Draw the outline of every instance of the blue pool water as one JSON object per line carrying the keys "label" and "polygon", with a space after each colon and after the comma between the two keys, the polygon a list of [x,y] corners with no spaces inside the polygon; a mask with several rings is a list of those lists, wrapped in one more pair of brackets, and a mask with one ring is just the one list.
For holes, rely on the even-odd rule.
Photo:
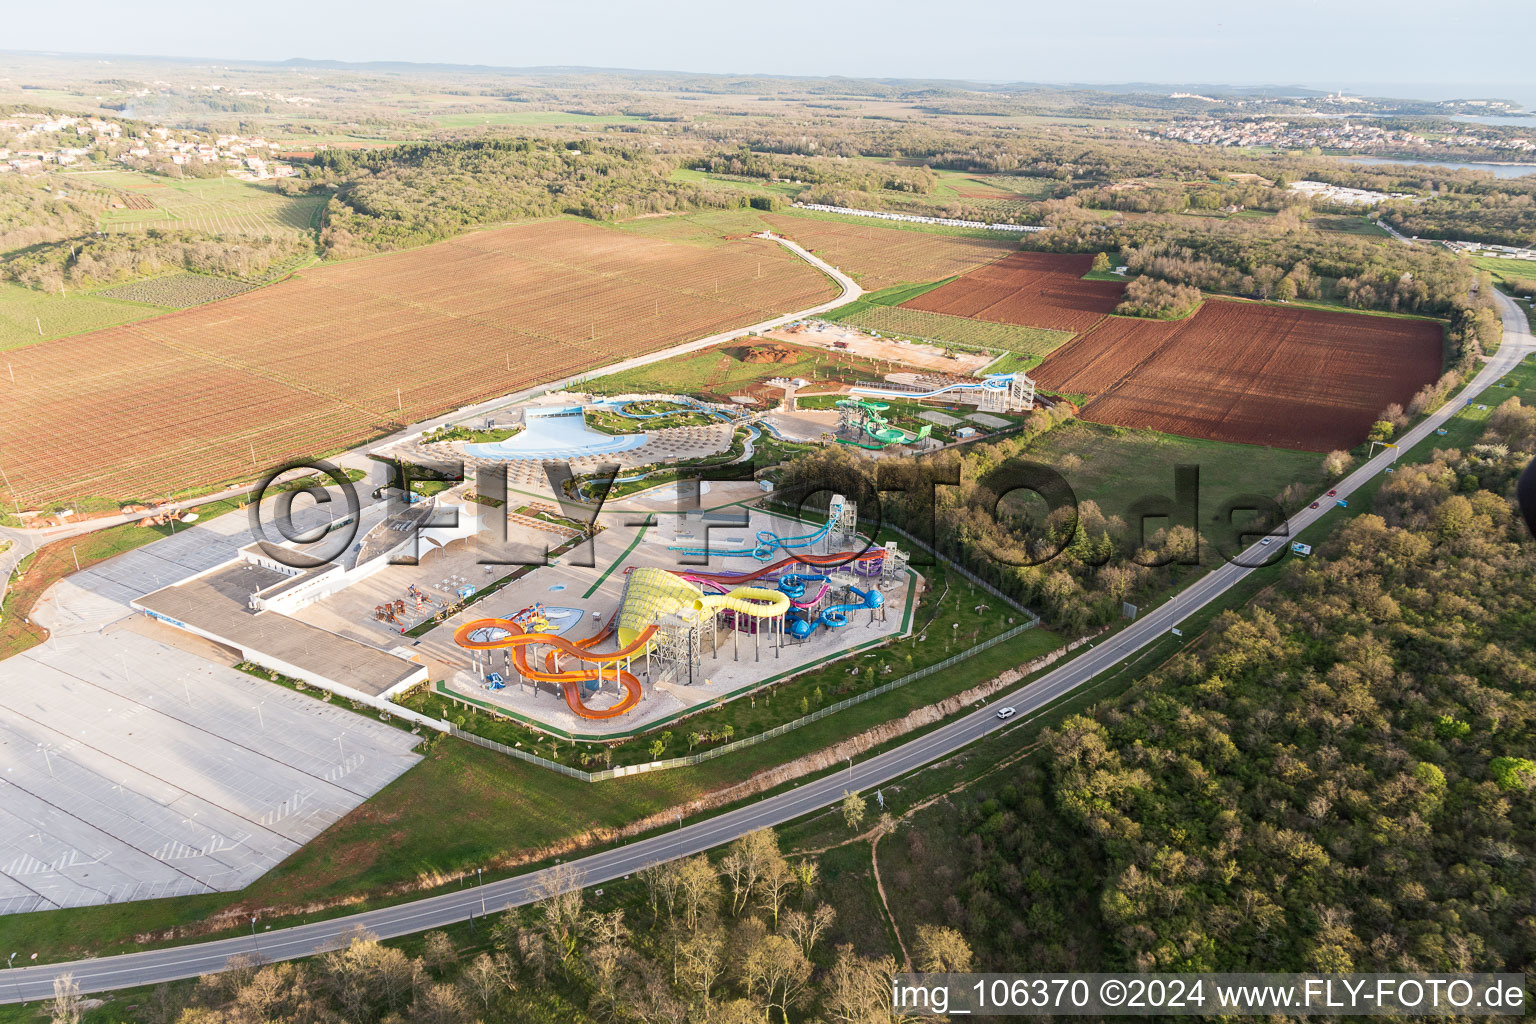
{"label": "blue pool water", "polygon": [[644,444],[648,438],[643,434],[609,435],[588,429],[585,425],[580,406],[564,407],[538,407],[525,409],[525,427],[519,434],[502,442],[465,445],[466,453],[475,457],[510,460],[566,459],[589,455],[603,455],[631,450]]}

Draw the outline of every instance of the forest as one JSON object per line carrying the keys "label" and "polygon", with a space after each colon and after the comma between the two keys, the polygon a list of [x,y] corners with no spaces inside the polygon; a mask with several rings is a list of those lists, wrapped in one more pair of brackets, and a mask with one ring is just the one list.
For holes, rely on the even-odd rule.
{"label": "forest", "polygon": [[750,196],[739,190],[714,190],[668,181],[673,163],[637,148],[582,140],[580,145],[530,139],[427,143],[364,151],[326,150],[316,154],[309,178],[318,186],[338,186],[327,207],[320,242],[326,255],[335,258],[426,244],[481,225],[566,214],[607,220],[678,209],[745,206]]}
{"label": "forest", "polygon": [[[1529,971],[1536,943],[1529,910],[1536,888],[1528,863],[1536,793],[1536,554],[1512,504],[1513,482],[1536,446],[1536,410],[1510,398],[1496,410],[1481,442],[1398,470],[1362,513],[1241,612],[1223,612],[1203,637],[1106,707],[1072,718],[1048,734],[1037,763],[967,793],[957,807],[916,820],[895,860],[895,901],[912,900],[915,920],[957,925],[976,947],[978,969],[1105,970]],[[940,852],[934,840],[944,832],[964,837]]]}
{"label": "forest", "polygon": [[[435,931],[423,936],[414,955],[362,932],[343,937],[336,950],[309,961],[263,965],[252,957],[191,985],[161,986],[138,1007],[137,1019],[147,1024],[469,1024],[473,1021],[515,1020],[523,1024],[578,1024],[622,1020],[653,1024],[705,1021],[727,1024],[815,1020],[848,1024],[881,1024],[892,1021],[889,975],[899,967],[893,957],[861,955],[849,943],[831,944],[838,914],[823,899],[815,860],[788,860],[771,830],[759,830],[736,841],[714,860],[702,855],[655,865],[639,873],[641,900],[628,906],[595,905],[573,868],[555,868],[531,907],[506,912],[478,938]],[[952,927],[926,926],[919,930],[913,959],[925,970],[968,970],[970,947]],[[54,1024],[78,1024],[82,1001],[65,981],[51,1005]],[[468,940],[482,951],[464,952]]]}

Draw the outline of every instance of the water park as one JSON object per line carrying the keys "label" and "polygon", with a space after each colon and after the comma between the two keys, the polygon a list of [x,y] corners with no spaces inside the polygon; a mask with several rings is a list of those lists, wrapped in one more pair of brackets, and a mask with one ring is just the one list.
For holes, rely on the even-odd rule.
{"label": "water park", "polygon": [[[857,535],[857,509],[837,495],[821,523],[809,525],[748,506],[663,516],[627,547],[587,568],[564,561],[540,568],[437,628],[423,642],[427,658],[454,668],[440,687],[515,718],[576,735],[601,736],[634,730],[745,693],[809,667],[904,634],[919,579],[895,544],[874,546]],[[559,606],[546,599],[561,593]]]}

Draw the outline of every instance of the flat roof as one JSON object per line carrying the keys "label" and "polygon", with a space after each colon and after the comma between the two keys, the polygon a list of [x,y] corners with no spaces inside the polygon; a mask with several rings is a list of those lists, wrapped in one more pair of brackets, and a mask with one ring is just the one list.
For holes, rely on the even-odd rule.
{"label": "flat roof", "polygon": [[134,606],[188,625],[241,649],[263,653],[369,696],[377,696],[421,670],[422,666],[275,611],[255,611],[248,605],[251,593],[291,578],[264,567],[238,560],[205,574],[146,594],[133,602]]}

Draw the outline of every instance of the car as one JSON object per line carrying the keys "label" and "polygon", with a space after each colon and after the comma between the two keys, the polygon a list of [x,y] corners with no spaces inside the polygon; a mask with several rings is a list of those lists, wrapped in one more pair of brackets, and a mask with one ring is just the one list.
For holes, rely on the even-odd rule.
{"label": "car", "polygon": [[1272,544],[1273,538],[1269,536],[1265,536],[1259,541],[1260,545],[1266,546]]}
{"label": "car", "polygon": [[1008,720],[1016,714],[1016,709],[1012,706],[999,708],[996,713],[996,717],[1000,720]]}
{"label": "car", "polygon": [[1310,508],[1314,509],[1318,509],[1320,506],[1320,502],[1314,502],[1310,504]]}
{"label": "car", "polygon": [[1327,493],[1328,496],[1333,497],[1337,495],[1337,489],[1330,489]]}

